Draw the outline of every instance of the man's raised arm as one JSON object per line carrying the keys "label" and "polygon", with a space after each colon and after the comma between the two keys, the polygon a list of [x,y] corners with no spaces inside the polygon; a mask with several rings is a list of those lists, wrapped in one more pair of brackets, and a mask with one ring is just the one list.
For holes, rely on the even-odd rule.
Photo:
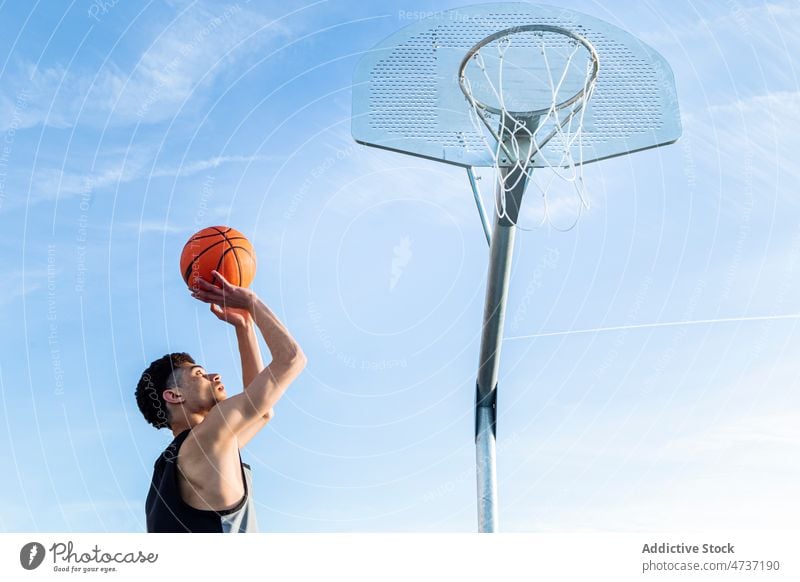
{"label": "man's raised arm", "polygon": [[300,373],[306,365],[306,358],[299,345],[279,319],[261,299],[254,295],[252,312],[254,320],[269,349],[272,356],[272,362],[258,374],[245,389],[251,398],[265,398],[259,408],[266,414],[278,401],[291,383]]}
{"label": "man's raised arm", "polygon": [[[245,393],[230,398],[223,406],[229,431],[239,432],[248,424],[260,417],[265,417],[306,365],[306,359],[299,345],[279,319],[259,297],[252,290],[232,285],[215,271],[214,276],[222,284],[220,288],[202,281],[200,290],[194,292],[193,296],[202,301],[218,305],[224,312],[232,309],[248,311],[268,346],[272,356],[272,362],[260,371],[245,387]],[[243,354],[243,370],[245,365],[245,355]]]}

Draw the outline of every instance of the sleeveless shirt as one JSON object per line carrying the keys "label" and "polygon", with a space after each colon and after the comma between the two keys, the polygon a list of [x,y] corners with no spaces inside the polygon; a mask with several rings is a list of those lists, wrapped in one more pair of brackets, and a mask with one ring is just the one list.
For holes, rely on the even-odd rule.
{"label": "sleeveless shirt", "polygon": [[252,479],[249,465],[241,462],[244,491],[241,501],[233,508],[220,511],[197,509],[184,502],[180,494],[177,463],[179,449],[192,429],[187,429],[178,435],[156,460],[150,487],[145,504],[147,527],[147,532],[174,533],[250,533],[258,531],[254,503],[252,497]]}

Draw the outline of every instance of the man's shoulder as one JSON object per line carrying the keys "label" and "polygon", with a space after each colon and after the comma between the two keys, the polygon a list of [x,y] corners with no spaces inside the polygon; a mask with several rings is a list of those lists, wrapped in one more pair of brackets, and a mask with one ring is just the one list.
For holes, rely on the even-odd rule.
{"label": "man's shoulder", "polygon": [[174,457],[172,458],[178,459],[181,466],[198,463],[216,465],[222,460],[234,455],[238,457],[238,449],[234,440],[227,438],[224,432],[218,431],[212,424],[206,425],[204,421],[181,434],[172,444]]}
{"label": "man's shoulder", "polygon": [[168,458],[176,458],[181,447],[183,443],[189,435],[192,429],[186,429],[175,435],[173,439],[169,444],[163,451],[162,455]]}

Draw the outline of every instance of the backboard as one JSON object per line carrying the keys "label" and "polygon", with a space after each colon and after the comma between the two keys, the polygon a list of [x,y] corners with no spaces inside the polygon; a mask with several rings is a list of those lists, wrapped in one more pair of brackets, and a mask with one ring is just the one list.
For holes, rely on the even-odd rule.
{"label": "backboard", "polygon": [[[495,161],[470,117],[470,104],[459,86],[459,72],[463,59],[476,44],[499,31],[533,25],[555,26],[572,31],[590,43],[599,57],[599,71],[593,92],[585,107],[579,155],[574,151],[574,158],[586,163],[672,143],[681,135],[681,122],[673,74],[668,64],[660,54],[631,34],[602,20],[564,8],[524,3],[493,3],[476,5],[437,13],[404,28],[387,38],[362,57],[356,69],[353,87],[352,135],[359,143],[466,167],[492,167]],[[544,147],[532,167],[547,166],[564,158],[552,142]]]}

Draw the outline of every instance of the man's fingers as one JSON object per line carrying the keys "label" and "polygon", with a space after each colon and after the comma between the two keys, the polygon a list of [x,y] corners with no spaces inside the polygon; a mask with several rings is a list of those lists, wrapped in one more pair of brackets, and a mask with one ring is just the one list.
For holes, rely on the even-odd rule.
{"label": "man's fingers", "polygon": [[196,280],[198,285],[206,289],[217,288],[214,284],[200,277],[199,276]]}
{"label": "man's fingers", "polygon": [[192,292],[191,296],[203,302],[210,303],[219,303],[223,302],[223,298],[215,296],[205,292]]}
{"label": "man's fingers", "polygon": [[[236,292],[238,288],[229,283],[218,271],[214,270],[212,274],[220,283],[222,287],[211,283],[206,280],[198,278],[199,285],[192,290],[191,296],[203,302],[210,303],[216,303],[219,309],[224,310],[230,300],[235,304]],[[213,313],[218,312],[212,308]]]}
{"label": "man's fingers", "polygon": [[216,277],[222,284],[224,289],[230,289],[233,287],[232,284],[227,281],[218,271],[214,270],[212,270],[212,275]]}
{"label": "man's fingers", "polygon": [[214,299],[218,298],[221,299],[224,295],[224,291],[216,286],[211,289],[203,290],[197,289],[192,292],[193,295],[203,298],[209,298]]}

